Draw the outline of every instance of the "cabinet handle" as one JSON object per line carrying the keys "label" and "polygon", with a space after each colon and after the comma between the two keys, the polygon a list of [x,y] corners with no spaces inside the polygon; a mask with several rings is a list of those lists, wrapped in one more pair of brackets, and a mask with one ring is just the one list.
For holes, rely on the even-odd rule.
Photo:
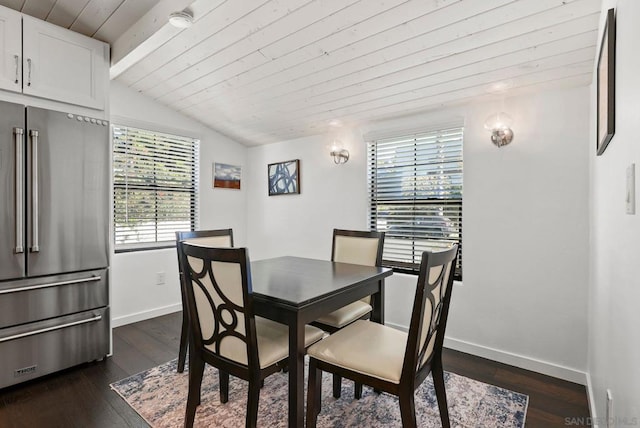
{"label": "cabinet handle", "polygon": [[32,159],[31,157],[32,193],[32,241],[31,252],[35,253],[39,252],[39,238],[38,230],[39,220],[38,197],[38,138],[39,132],[36,130],[30,130],[32,152],[31,150]]}
{"label": "cabinet handle", "polygon": [[15,139],[15,158],[16,163],[15,168],[15,189],[16,193],[15,208],[15,213],[16,217],[15,221],[16,229],[16,245],[14,250],[16,254],[24,253],[23,242],[23,225],[24,187],[23,167],[24,163],[23,154],[23,128],[13,128]]}
{"label": "cabinet handle", "polygon": [[32,62],[31,58],[29,58],[27,59],[28,69],[28,77],[27,86],[31,86],[31,76],[32,66]]}
{"label": "cabinet handle", "polygon": [[14,55],[15,65],[15,79],[14,83],[17,84],[19,83],[19,57],[18,55]]}

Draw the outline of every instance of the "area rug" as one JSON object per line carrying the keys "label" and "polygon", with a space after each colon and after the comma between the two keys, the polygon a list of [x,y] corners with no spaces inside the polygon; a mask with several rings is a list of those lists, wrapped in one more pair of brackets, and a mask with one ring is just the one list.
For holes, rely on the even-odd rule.
{"label": "area rug", "polygon": [[[528,396],[452,373],[444,372],[451,424],[455,427],[524,427],[528,402]],[[177,359],[164,364],[112,384],[111,388],[117,393],[154,428],[183,427],[188,387],[188,370],[181,374],[176,373]],[[343,379],[342,396],[339,400],[332,397],[331,374],[323,373],[322,410],[318,418],[318,427],[402,427],[398,402],[395,396],[376,393],[371,389],[365,386],[361,400],[353,399],[353,383]],[[228,404],[221,404],[219,400],[218,377],[217,370],[207,366],[203,379],[201,404],[198,408],[194,426],[199,427],[214,427],[235,428],[245,426],[246,403],[248,383],[239,379],[230,377]],[[287,427],[287,413],[288,375],[281,372],[267,378],[260,394],[258,427]],[[416,411],[419,427],[441,427],[436,397],[430,375],[416,391]]]}

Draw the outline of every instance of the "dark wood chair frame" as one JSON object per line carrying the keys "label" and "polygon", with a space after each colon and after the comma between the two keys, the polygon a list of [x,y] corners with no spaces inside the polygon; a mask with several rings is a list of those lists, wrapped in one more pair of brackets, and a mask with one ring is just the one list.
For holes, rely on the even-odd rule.
{"label": "dark wood chair frame", "polygon": [[[378,239],[378,245],[375,266],[382,267],[382,260],[384,244],[385,232],[371,231],[362,231],[338,229],[334,229],[333,234],[332,246],[331,261],[335,261],[336,236],[356,237]],[[333,394],[334,398],[340,398],[341,392],[342,379],[340,375],[334,373],[333,378]],[[342,329],[316,321],[310,324],[332,334]],[[354,395],[356,399],[360,399],[362,395],[362,384],[357,382],[355,384]],[[370,318],[370,312],[359,318],[365,320]],[[383,306],[385,302],[380,302]],[[373,299],[378,297],[372,296]]]}
{"label": "dark wood chair frame", "polygon": [[[443,428],[449,428],[450,424],[447,404],[442,361],[442,350],[453,285],[458,247],[438,253],[423,252],[420,270],[408,336],[400,382],[397,384],[359,373],[310,357],[307,404],[307,428],[314,428],[321,409],[321,395],[322,371],[330,372],[355,381],[369,385],[376,389],[398,396],[400,405],[402,424],[404,428],[417,427],[414,396],[415,390],[431,371]],[[431,332],[429,331],[422,347],[418,350],[422,329],[422,321],[427,298],[433,307]],[[444,296],[442,296],[437,306],[432,293],[443,280],[447,270],[446,265],[450,265],[450,271]],[[445,265],[438,279],[432,284],[428,283],[430,268]],[[431,356],[424,364],[420,365],[433,334],[436,334],[434,348]]]}
{"label": "dark wood chair frame", "polygon": [[[218,368],[220,380],[220,401],[225,404],[228,399],[229,374],[249,382],[246,422],[246,427],[256,427],[260,388],[264,379],[270,375],[281,370],[286,360],[282,360],[262,369],[259,363],[255,319],[253,312],[250,264],[246,248],[209,248],[178,241],[178,251],[183,274],[182,280],[187,299],[186,299],[190,325],[189,380],[189,388],[185,421],[185,427],[192,427],[197,407],[200,403],[202,377],[206,363]],[[212,306],[216,323],[213,336],[205,341],[203,341],[193,287],[189,282],[196,284],[208,295],[200,281],[205,275],[209,275],[216,290],[225,302],[216,308]],[[239,307],[226,298],[215,282],[211,270],[211,260],[240,264],[241,269],[244,307]],[[247,344],[248,363],[246,366],[217,354],[206,348],[205,345],[215,344],[218,349],[221,339],[230,333]],[[221,312],[229,307],[244,314],[246,336],[242,336],[225,328]],[[202,273],[191,270],[187,261],[187,255],[210,262],[205,264]],[[232,328],[237,322],[237,317],[233,316]]]}
{"label": "dark wood chair frame", "polygon": [[[184,371],[188,347],[189,345],[189,322],[188,318],[185,292],[182,281],[182,270],[179,263],[180,286],[183,312],[182,310],[182,322],[177,370],[178,374]],[[225,236],[229,236],[231,248],[234,244],[233,237],[233,231],[230,229],[206,230],[194,231],[176,232],[176,242],[178,243],[185,240],[197,238],[201,238]]]}

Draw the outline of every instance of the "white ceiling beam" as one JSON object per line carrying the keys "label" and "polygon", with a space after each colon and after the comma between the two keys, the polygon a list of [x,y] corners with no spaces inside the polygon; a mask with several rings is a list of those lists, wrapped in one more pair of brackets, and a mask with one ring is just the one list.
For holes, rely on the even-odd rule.
{"label": "white ceiling beam", "polygon": [[142,59],[168,41],[183,30],[172,26],[168,22],[168,15],[173,12],[180,11],[190,6],[195,0],[161,0],[148,12],[118,38],[111,46],[111,59],[110,78],[114,79]]}

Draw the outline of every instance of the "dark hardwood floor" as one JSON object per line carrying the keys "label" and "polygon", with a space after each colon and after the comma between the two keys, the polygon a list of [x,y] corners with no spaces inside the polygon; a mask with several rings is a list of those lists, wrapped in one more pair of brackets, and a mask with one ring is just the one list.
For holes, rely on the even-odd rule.
{"label": "dark hardwood floor", "polygon": [[[0,390],[0,427],[52,427],[144,427],[148,426],[118,395],[110,390],[109,384],[177,357],[181,322],[181,315],[177,313],[121,327],[114,329],[114,355],[105,361],[90,363],[20,385]],[[530,399],[527,417],[527,427],[561,427],[567,425],[565,418],[587,418],[589,414],[585,387],[532,372],[451,350],[446,350],[444,355],[445,369],[462,375],[529,395]]]}

